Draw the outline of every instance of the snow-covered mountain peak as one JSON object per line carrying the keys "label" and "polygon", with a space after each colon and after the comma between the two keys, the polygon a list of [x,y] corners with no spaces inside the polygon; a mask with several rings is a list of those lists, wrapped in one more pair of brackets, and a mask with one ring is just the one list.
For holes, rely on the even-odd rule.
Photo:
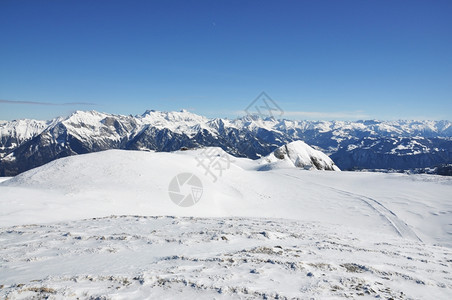
{"label": "snow-covered mountain peak", "polygon": [[186,110],[177,111],[169,112],[164,112],[152,110],[147,110],[143,115],[138,118],[143,125],[149,125],[160,129],[165,128],[177,133],[184,133],[190,135],[196,132],[201,129],[210,129],[206,124],[208,123],[209,119],[205,117],[192,113]]}
{"label": "snow-covered mountain peak", "polygon": [[322,152],[311,147],[304,142],[299,140],[300,141],[295,141],[280,147],[267,156],[261,159],[261,170],[290,167],[302,168],[308,170],[324,170],[341,171],[328,156]]}
{"label": "snow-covered mountain peak", "polygon": [[108,114],[102,113],[93,110],[91,111],[76,111],[69,116],[69,117],[64,120],[65,123],[77,123],[91,125],[98,124],[100,120],[101,120],[108,116]]}
{"label": "snow-covered mountain peak", "polygon": [[50,123],[50,121],[42,121],[26,119],[22,119],[3,123],[0,123],[0,140],[13,138],[18,140],[15,142],[22,142],[31,138],[43,131]]}
{"label": "snow-covered mountain peak", "polygon": [[158,111],[152,110],[148,110],[140,117],[144,120],[155,121],[161,121],[184,122],[197,121],[206,122],[208,119],[204,117],[190,112],[186,110],[167,112]]}
{"label": "snow-covered mountain peak", "polygon": [[77,116],[96,116],[105,115],[108,113],[104,113],[93,110],[86,110],[88,111],[82,110],[75,110],[69,117],[69,118]]}
{"label": "snow-covered mountain peak", "polygon": [[137,118],[141,116],[141,117],[145,117],[145,116],[150,114],[154,112],[155,112],[157,111],[153,109],[149,109],[147,110],[141,115],[136,115]]}
{"label": "snow-covered mountain peak", "polygon": [[247,129],[255,132],[256,131],[261,128],[270,131],[277,129],[279,124],[285,120],[276,120],[276,119],[272,117],[264,118],[259,117],[261,116],[253,115],[247,115],[242,117],[241,117],[234,120],[231,122],[237,127],[247,128]]}

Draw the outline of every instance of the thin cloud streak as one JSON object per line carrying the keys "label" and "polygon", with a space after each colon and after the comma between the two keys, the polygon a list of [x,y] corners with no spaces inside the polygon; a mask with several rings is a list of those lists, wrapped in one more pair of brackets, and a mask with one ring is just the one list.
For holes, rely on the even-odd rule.
{"label": "thin cloud streak", "polygon": [[8,100],[0,99],[0,105],[1,103],[8,104],[29,105],[33,105],[52,106],[65,106],[84,105],[88,105],[93,106],[97,105],[96,103],[84,102],[76,102],[60,103],[46,102],[26,101],[12,100]]}

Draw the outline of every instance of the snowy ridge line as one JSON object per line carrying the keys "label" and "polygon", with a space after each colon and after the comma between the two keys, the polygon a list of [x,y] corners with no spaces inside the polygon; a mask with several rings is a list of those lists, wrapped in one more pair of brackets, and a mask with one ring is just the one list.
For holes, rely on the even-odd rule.
{"label": "snowy ridge line", "polygon": [[[25,119],[10,121],[4,121],[0,122],[0,129],[13,128],[18,124],[22,124],[22,128],[17,131],[21,135],[27,130],[26,125],[40,123],[45,124],[44,129],[53,126],[58,122],[72,123],[70,122],[96,125],[99,120],[105,120],[109,118],[136,121],[139,128],[134,132],[138,132],[148,126],[167,128],[174,132],[181,133],[196,132],[202,129],[217,130],[221,127],[248,127],[256,129],[263,128],[270,130],[282,130],[295,129],[304,131],[309,130],[316,130],[320,132],[335,132],[335,135],[341,136],[347,132],[354,131],[367,131],[371,133],[385,133],[394,136],[425,136],[425,134],[433,134],[444,136],[452,137],[452,122],[447,120],[399,120],[395,121],[373,120],[343,121],[319,121],[276,119],[272,117],[264,118],[257,116],[243,116],[235,119],[219,118],[209,118],[192,113],[186,110],[167,112],[149,110],[141,115],[132,116],[112,114],[94,111],[77,111],[65,118],[61,117],[46,121],[29,119]],[[3,132],[0,130],[0,139]]]}

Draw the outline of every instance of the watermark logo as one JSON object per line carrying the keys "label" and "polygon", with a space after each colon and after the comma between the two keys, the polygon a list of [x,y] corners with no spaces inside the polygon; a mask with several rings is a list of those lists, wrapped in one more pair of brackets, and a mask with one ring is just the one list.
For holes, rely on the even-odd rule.
{"label": "watermark logo", "polygon": [[279,105],[264,92],[261,92],[257,98],[249,104],[245,111],[247,115],[258,115],[263,118],[268,117],[282,117],[284,112]]}
{"label": "watermark logo", "polygon": [[212,176],[213,182],[216,182],[218,178],[222,176],[224,170],[229,169],[231,162],[230,158],[228,154],[218,149],[214,148],[208,148],[203,150],[199,156],[195,157],[196,161],[198,162],[197,167],[200,167],[204,169],[206,175]]}
{"label": "watermark logo", "polygon": [[170,199],[177,205],[183,207],[188,207],[192,206],[197,203],[201,199],[203,192],[203,186],[201,180],[195,175],[191,173],[181,173],[174,177],[169,184],[168,191]]}

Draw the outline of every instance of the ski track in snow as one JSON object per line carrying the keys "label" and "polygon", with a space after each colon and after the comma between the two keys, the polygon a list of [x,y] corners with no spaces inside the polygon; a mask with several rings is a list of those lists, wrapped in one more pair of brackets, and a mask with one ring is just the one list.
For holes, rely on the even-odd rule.
{"label": "ski track in snow", "polygon": [[[311,182],[311,184],[319,186],[325,189],[328,189],[343,195],[353,198],[366,204],[374,211],[387,221],[394,229],[399,236],[406,238],[414,239],[418,241],[423,242],[406,223],[398,217],[398,216],[375,199],[362,195],[355,193],[332,187],[326,186],[315,182]],[[286,176],[300,180],[300,179],[294,176],[287,174],[283,174]]]}
{"label": "ski track in snow", "polygon": [[[353,193],[332,188],[333,189],[345,195],[350,196],[356,196],[360,200],[365,202],[389,222],[394,228],[399,235],[404,238],[408,238],[417,240],[421,242],[423,241],[409,228],[407,224],[400,219],[397,215],[376,200],[365,196]],[[371,204],[375,202],[375,205]]]}
{"label": "ski track in snow", "polygon": [[452,291],[452,250],[395,237],[369,234],[368,240],[357,239],[344,227],[330,228],[319,223],[274,219],[238,218],[193,218],[126,216],[112,216],[78,221],[38,225],[24,225],[5,228],[0,231],[1,248],[0,297],[10,299],[48,298],[121,299],[164,298],[231,299],[316,299],[344,297],[353,298],[367,297],[389,299],[449,299]]}

